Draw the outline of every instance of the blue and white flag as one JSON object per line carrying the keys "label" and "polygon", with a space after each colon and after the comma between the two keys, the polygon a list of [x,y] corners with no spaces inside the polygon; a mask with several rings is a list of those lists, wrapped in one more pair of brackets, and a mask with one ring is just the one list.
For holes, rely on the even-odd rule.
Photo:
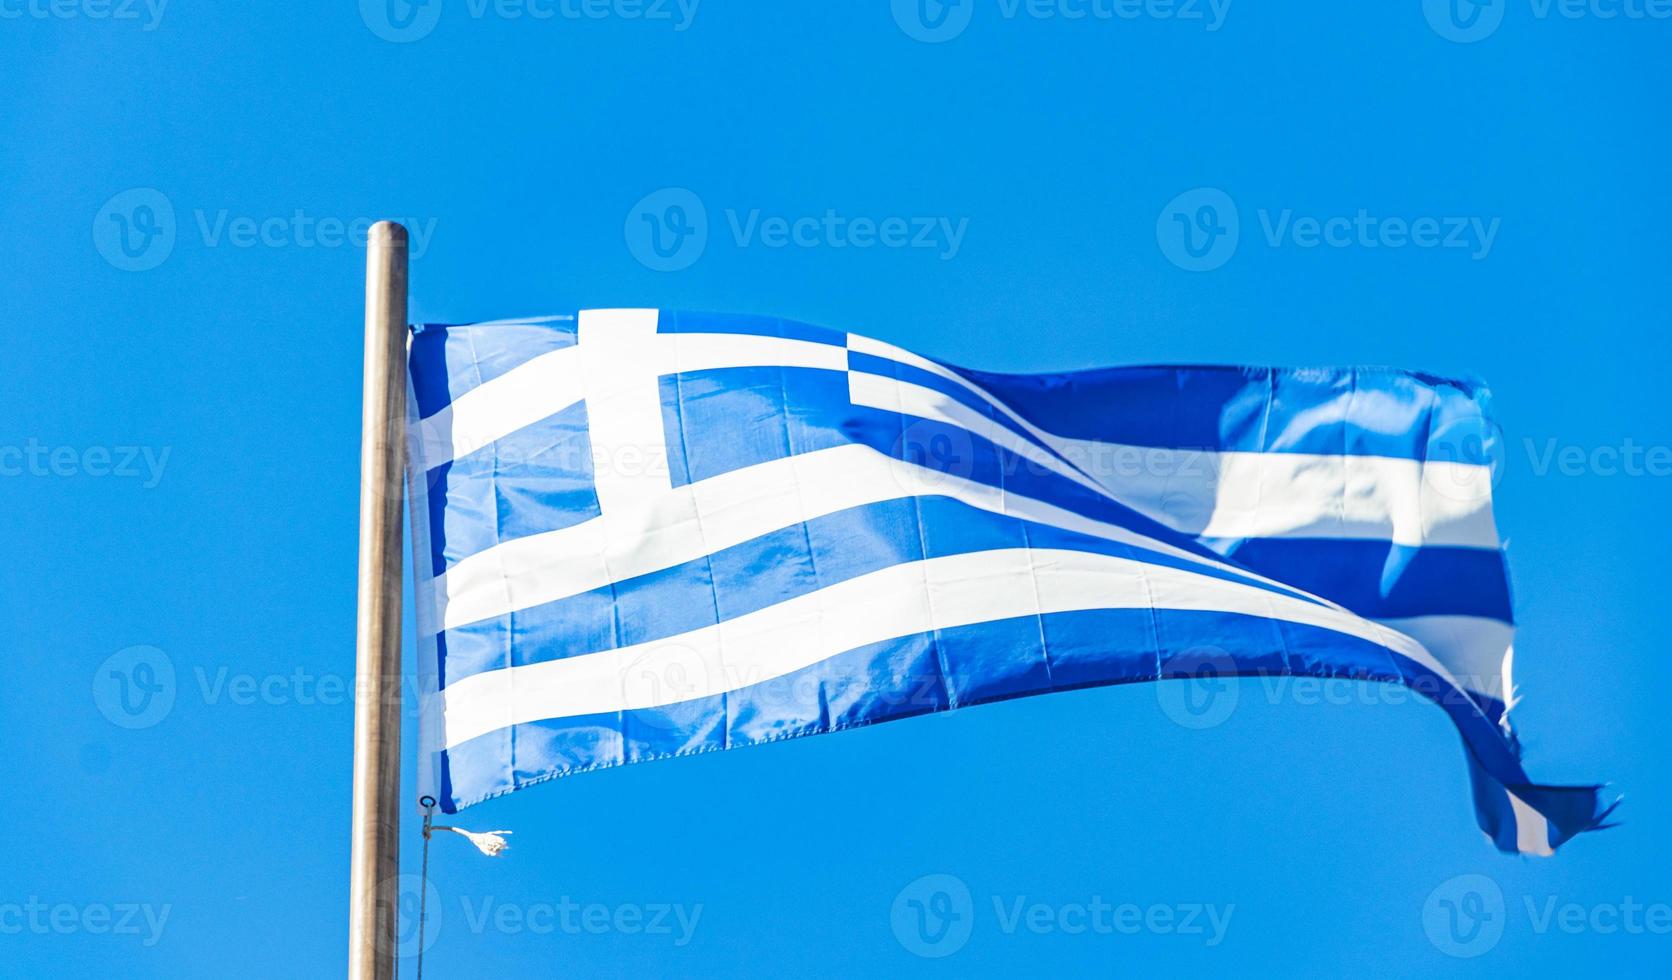
{"label": "blue and white flag", "polygon": [[1596,787],[1537,786],[1526,776],[1509,720],[1512,605],[1492,508],[1494,434],[1482,385],[1398,370],[1132,367],[1047,375],[999,375],[954,367],[866,337],[762,317],[602,309],[540,319],[415,328],[411,343],[410,485],[420,639],[422,788],[448,812],[546,780],[587,770],[815,734],[991,701],[1092,686],[1216,674],[1334,677],[1406,684],[1446,710],[1463,738],[1480,825],[1501,850],[1543,854],[1607,817]]}

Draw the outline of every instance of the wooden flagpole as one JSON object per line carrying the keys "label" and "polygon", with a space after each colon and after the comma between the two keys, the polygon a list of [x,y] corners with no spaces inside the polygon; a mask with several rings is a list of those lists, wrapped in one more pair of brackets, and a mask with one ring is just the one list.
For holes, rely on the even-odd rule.
{"label": "wooden flagpole", "polygon": [[402,513],[405,455],[408,232],[401,224],[384,221],[371,227],[367,252],[361,462],[352,823],[349,980],[391,980],[395,977],[400,821]]}

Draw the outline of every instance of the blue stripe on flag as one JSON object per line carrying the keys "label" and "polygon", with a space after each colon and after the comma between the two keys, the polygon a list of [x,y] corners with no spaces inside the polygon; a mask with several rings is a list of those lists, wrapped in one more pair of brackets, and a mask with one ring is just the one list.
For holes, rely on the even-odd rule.
{"label": "blue stripe on flag", "polygon": [[1245,540],[1228,553],[1238,564],[1337,603],[1374,620],[1430,615],[1468,615],[1513,622],[1513,609],[1503,552],[1489,549],[1427,546],[1418,548],[1378,541],[1261,538]]}
{"label": "blue stripe on flag", "polygon": [[459,560],[481,552],[501,542],[577,524],[600,515],[593,477],[592,447],[587,430],[585,404],[577,404],[556,413],[538,425],[524,428],[480,450],[427,471],[432,569],[437,576]]}
{"label": "blue stripe on flag", "polygon": [[1005,375],[959,370],[1040,428],[1061,436],[1138,446],[1382,456],[1421,460],[1433,458],[1482,463],[1491,459],[1493,428],[1480,424],[1490,398],[1484,386],[1389,369],[1294,369],[1211,367],[1135,367],[1086,371],[1063,375]]}
{"label": "blue stripe on flag", "polygon": [[430,324],[414,328],[409,355],[412,363],[420,368],[411,372],[418,416],[426,419],[467,392],[544,353],[572,346],[576,344],[577,326],[573,316],[471,325]]}
{"label": "blue stripe on flag", "polygon": [[982,511],[946,498],[886,501],[817,518],[690,561],[576,596],[448,630],[450,680],[506,666],[518,666],[671,637],[761,610],[779,602],[905,562],[1006,548],[1058,548],[1126,558],[1302,598],[1304,594],[1242,575],[1157,552]]}
{"label": "blue stripe on flag", "polygon": [[[450,812],[543,780],[589,770],[776,741],[1042,693],[1156,680],[1163,676],[1208,686],[1232,676],[1292,675],[1406,683],[1421,694],[1440,691],[1446,685],[1414,666],[1396,664],[1381,646],[1322,629],[1238,615],[1164,610],[1097,610],[1000,621],[901,637],[851,650],[785,676],[743,686],[724,695],[700,698],[667,706],[520,724],[473,739],[446,752],[454,781]],[[1494,727],[1463,712],[1463,725],[1490,743]],[[1494,770],[1508,776],[1518,772],[1501,753],[1491,756]]]}

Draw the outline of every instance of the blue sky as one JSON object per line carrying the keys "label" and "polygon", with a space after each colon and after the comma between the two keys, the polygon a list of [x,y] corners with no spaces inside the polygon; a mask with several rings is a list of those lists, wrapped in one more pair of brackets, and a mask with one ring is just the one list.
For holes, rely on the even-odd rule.
{"label": "blue sky", "polygon": [[[415,234],[413,317],[462,321],[620,304],[767,313],[864,332],[959,364],[1016,372],[1126,363],[1388,364],[1488,379],[1506,436],[1498,514],[1515,572],[1521,725],[1533,775],[1551,782],[1613,781],[1627,796],[1621,828],[1579,839],[1548,862],[1501,857],[1474,830],[1456,735],[1440,710],[1380,690],[1243,683],[1222,724],[1187,728],[1155,685],[1056,695],[774,746],[579,776],[467,810],[461,824],[515,829],[510,856],[490,862],[454,838],[436,842],[428,967],[438,976],[1168,974],[1649,974],[1672,958],[1672,877],[1662,535],[1672,476],[1665,227],[1672,218],[1664,66],[1672,25],[1654,2],[1306,5],[984,0],[838,3],[430,0],[429,5],[0,0],[0,248],[8,358],[0,389],[1,721],[9,796],[0,848],[0,976],[329,976],[343,969],[346,909],[362,264],[354,230],[379,217],[407,219]],[[954,930],[926,938],[909,920],[914,899],[953,914]]]}

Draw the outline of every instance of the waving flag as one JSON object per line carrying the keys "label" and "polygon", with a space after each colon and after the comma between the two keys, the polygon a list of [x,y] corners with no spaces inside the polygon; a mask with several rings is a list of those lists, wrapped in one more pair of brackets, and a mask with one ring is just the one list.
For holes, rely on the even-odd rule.
{"label": "waving flag", "polygon": [[1507,575],[1491,509],[1493,435],[1481,386],[1396,370],[1134,367],[1051,375],[1001,375],[953,367],[862,336],[758,317],[604,309],[541,319],[416,328],[411,343],[410,483],[421,653],[423,787],[447,812],[560,775],[831,731],[1001,699],[1108,684],[1225,673],[1339,677],[1408,684],[1446,711],[1463,737],[1480,826],[1502,850],[1542,854],[1607,817],[1596,787],[1542,787],[1527,778],[1509,722],[1512,614]]}

